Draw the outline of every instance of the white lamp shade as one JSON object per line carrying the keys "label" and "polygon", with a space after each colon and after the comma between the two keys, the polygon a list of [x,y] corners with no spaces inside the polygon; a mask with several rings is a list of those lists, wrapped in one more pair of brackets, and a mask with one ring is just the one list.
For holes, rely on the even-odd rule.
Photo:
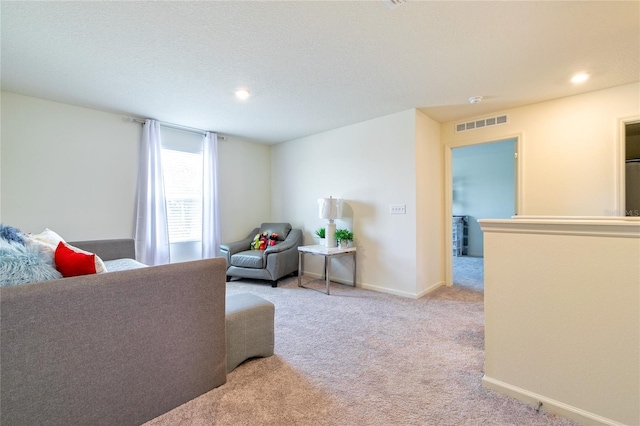
{"label": "white lamp shade", "polygon": [[329,198],[322,198],[318,199],[319,211],[319,218],[324,219],[330,219],[328,220],[338,219],[342,217],[342,211],[343,199],[334,199],[331,197]]}

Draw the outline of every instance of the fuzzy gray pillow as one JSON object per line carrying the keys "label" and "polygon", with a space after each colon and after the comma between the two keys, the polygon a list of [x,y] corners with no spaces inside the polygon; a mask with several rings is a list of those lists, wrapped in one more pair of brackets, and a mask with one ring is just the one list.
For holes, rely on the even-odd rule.
{"label": "fuzzy gray pillow", "polygon": [[0,286],[12,286],[26,283],[42,281],[62,278],[61,273],[56,270],[52,265],[46,262],[45,257],[40,252],[38,246],[32,245],[26,246],[15,241],[9,241],[0,238]]}
{"label": "fuzzy gray pillow", "polygon": [[25,245],[25,241],[22,232],[18,229],[11,226],[7,226],[0,223],[0,239],[8,241],[13,241]]}

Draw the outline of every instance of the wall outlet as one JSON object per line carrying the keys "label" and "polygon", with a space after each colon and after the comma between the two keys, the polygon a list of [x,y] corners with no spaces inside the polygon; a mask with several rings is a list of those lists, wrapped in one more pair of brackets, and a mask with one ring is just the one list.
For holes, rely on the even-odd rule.
{"label": "wall outlet", "polygon": [[390,205],[390,214],[406,214],[406,205],[404,204],[394,204]]}

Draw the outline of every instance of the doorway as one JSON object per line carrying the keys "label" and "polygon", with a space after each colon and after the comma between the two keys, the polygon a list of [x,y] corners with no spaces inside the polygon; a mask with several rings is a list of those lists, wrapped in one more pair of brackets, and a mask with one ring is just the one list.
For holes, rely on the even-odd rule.
{"label": "doorway", "polygon": [[509,139],[454,148],[451,151],[451,178],[452,252],[452,284],[476,291],[484,291],[484,253],[483,234],[478,223],[478,219],[508,219],[516,214],[516,168],[517,138]]}
{"label": "doorway", "polygon": [[625,155],[625,164],[624,168],[625,178],[625,187],[624,210],[625,216],[640,216],[640,122],[630,122],[625,124],[625,145],[624,149]]}

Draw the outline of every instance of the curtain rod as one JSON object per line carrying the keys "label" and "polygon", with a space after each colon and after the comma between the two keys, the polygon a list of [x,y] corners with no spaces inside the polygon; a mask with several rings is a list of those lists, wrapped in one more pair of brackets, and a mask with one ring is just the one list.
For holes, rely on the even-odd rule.
{"label": "curtain rod", "polygon": [[[195,133],[205,134],[210,131],[204,130],[190,127],[172,123],[165,122],[157,120],[161,126],[171,128],[177,130],[185,131]],[[145,123],[145,119],[138,118],[134,117],[126,117],[129,121],[138,123],[143,124]],[[227,136],[219,135],[218,133],[217,138],[221,140],[227,140]],[[210,133],[216,133],[215,131]]]}

